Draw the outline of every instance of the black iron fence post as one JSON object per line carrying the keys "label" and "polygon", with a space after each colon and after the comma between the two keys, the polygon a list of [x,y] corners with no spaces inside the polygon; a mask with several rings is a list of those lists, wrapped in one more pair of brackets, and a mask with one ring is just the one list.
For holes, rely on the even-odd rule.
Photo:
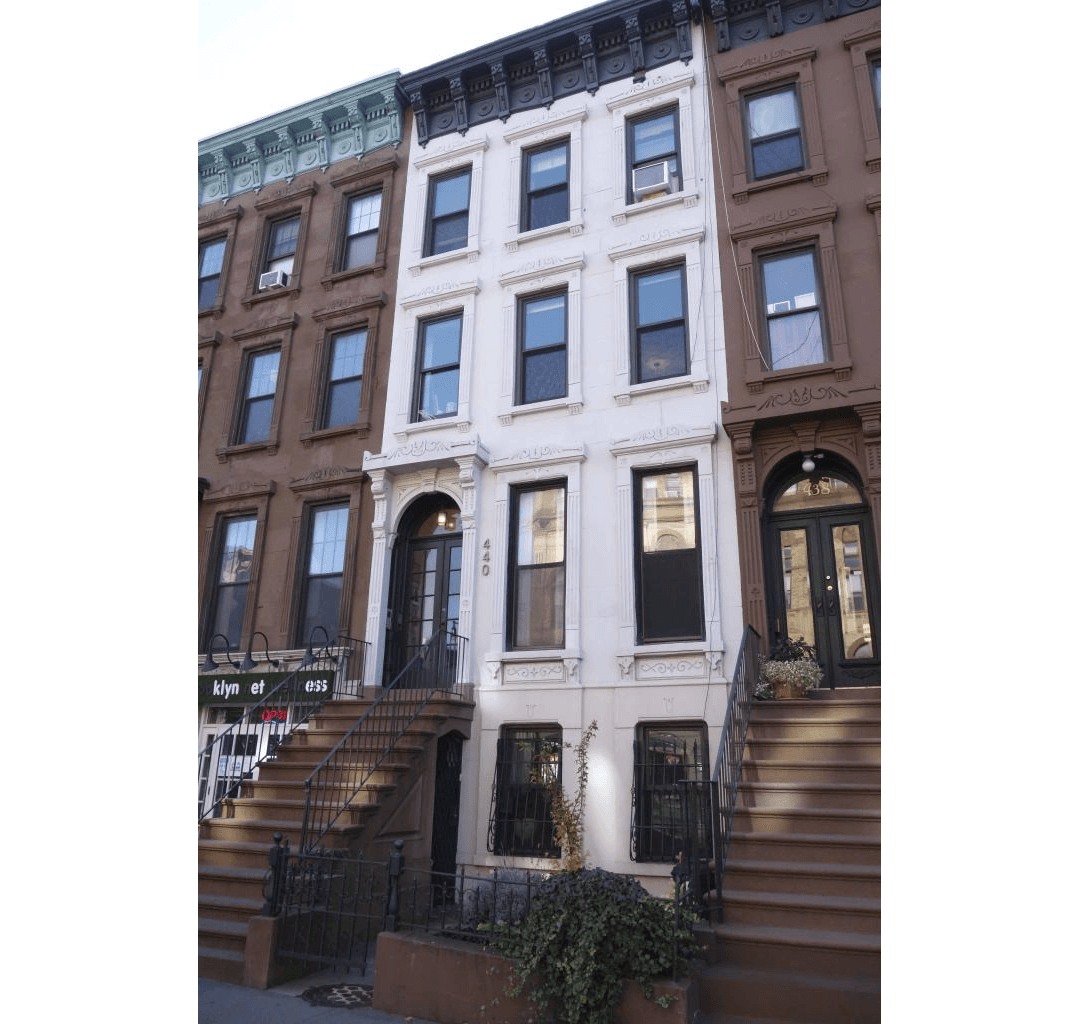
{"label": "black iron fence post", "polygon": [[285,872],[289,854],[289,839],[285,839],[282,847],[283,836],[281,832],[275,832],[273,836],[274,845],[268,852],[268,860],[270,865],[264,887],[264,896],[266,900],[261,912],[263,916],[276,916],[280,910]]}
{"label": "black iron fence post", "polygon": [[393,851],[390,855],[388,866],[388,882],[386,906],[383,925],[384,930],[393,931],[397,930],[400,906],[400,889],[401,879],[404,869],[405,858],[403,852],[404,840],[398,839],[393,842]]}

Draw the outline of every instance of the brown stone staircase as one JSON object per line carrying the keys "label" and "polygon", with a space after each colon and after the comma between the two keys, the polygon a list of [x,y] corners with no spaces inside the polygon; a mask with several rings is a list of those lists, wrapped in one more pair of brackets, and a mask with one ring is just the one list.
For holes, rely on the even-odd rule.
{"label": "brown stone staircase", "polygon": [[[238,797],[224,802],[222,817],[204,820],[199,826],[198,855],[198,890],[199,976],[242,985],[249,918],[260,914],[264,902],[263,885],[275,832],[283,833],[294,851],[298,848],[305,804],[304,783],[312,771],[373,703],[373,698],[330,700],[278,750],[276,759],[262,764],[257,780],[247,782]],[[344,848],[374,859],[386,856],[393,836],[387,832],[403,798],[416,793],[433,762],[437,737],[454,728],[469,736],[474,702],[445,694],[430,701],[321,842],[326,848]],[[411,823],[422,832],[424,821],[419,817]],[[429,833],[417,843],[423,849],[430,841]],[[361,764],[351,778],[356,779],[365,768]],[[371,757],[382,752],[372,747]]]}
{"label": "brown stone staircase", "polygon": [[702,933],[706,947],[706,965],[698,972],[702,1024],[867,1024],[880,1020],[880,687],[815,691],[806,699],[753,703],[744,756],[743,770],[723,886],[723,922]]}

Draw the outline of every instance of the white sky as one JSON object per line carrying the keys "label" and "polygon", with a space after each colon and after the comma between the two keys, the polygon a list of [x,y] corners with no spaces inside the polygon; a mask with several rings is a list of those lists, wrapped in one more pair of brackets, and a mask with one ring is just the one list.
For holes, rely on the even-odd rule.
{"label": "white sky", "polygon": [[442,0],[408,0],[403,4],[369,0],[316,0],[310,7],[295,0],[198,0],[198,104],[196,124],[199,139],[223,132],[356,83],[396,70],[407,73],[595,4],[594,0],[547,0],[537,5],[501,0],[453,3]]}

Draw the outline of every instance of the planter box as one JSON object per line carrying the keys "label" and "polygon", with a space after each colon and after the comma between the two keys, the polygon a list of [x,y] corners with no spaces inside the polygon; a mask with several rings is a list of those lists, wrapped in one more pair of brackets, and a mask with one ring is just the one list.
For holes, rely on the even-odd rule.
{"label": "planter box", "polygon": [[[512,972],[512,962],[483,949],[477,944],[419,933],[381,932],[377,939],[373,1008],[394,1014],[417,1017],[444,1024],[528,1024],[537,1020],[537,1007],[523,996],[513,999],[504,995]],[[698,1008],[696,979],[692,977],[673,982],[669,980],[653,982],[654,996],[664,994],[676,999],[667,1009],[645,998],[637,982],[624,982],[624,996],[614,1012],[615,1024],[691,1024]]]}

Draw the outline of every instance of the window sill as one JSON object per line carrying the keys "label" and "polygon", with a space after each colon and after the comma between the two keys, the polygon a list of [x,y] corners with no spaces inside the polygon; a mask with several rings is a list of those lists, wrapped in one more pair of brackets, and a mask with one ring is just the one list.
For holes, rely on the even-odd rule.
{"label": "window sill", "polygon": [[431,267],[462,261],[475,262],[479,257],[479,247],[473,246],[423,258],[418,262],[407,267],[414,278],[420,275],[424,269]]}
{"label": "window sill", "polygon": [[519,233],[517,237],[505,242],[505,247],[508,252],[517,252],[520,245],[527,245],[535,240],[548,239],[564,235],[570,237],[581,235],[583,231],[583,222],[579,219],[562,222],[545,227]]}
{"label": "window sill", "polygon": [[395,438],[399,443],[403,443],[412,435],[449,428],[453,428],[463,434],[471,428],[471,423],[468,419],[457,416],[448,416],[436,419],[413,422],[406,425],[395,432]]}
{"label": "window sill", "polygon": [[489,676],[493,685],[531,687],[543,684],[563,685],[580,682],[579,668],[582,654],[577,650],[562,649],[550,651],[512,651],[488,656],[487,665]]}
{"label": "window sill", "polygon": [[846,381],[850,379],[852,368],[850,362],[831,361],[777,370],[761,370],[747,377],[747,386],[750,394],[759,394],[766,385],[791,381],[804,381],[808,378],[817,377],[831,377],[838,381]]}
{"label": "window sill", "polygon": [[363,276],[370,275],[385,269],[385,261],[377,261],[367,265],[337,272],[322,278],[320,282],[325,290],[331,290],[337,283]]}
{"label": "window sill", "polygon": [[580,415],[583,408],[583,402],[579,399],[561,398],[546,401],[516,405],[505,411],[499,413],[500,425],[510,426],[515,418],[543,412],[564,411],[570,415]]}
{"label": "window sill", "polygon": [[306,449],[321,441],[348,436],[354,436],[360,439],[368,438],[370,430],[370,422],[366,420],[357,422],[359,423],[300,433],[299,440]]}
{"label": "window sill", "polygon": [[242,306],[248,310],[254,305],[271,300],[285,298],[293,299],[300,294],[301,290],[299,284],[285,288],[276,288],[254,293],[242,300]]}
{"label": "window sill", "polygon": [[216,449],[216,454],[220,463],[224,462],[231,457],[253,453],[262,452],[273,455],[277,453],[279,443],[275,440],[264,441],[245,444],[236,444]]}
{"label": "window sill", "polygon": [[828,183],[828,171],[826,166],[822,164],[798,171],[758,180],[747,181],[743,187],[732,192],[735,204],[742,204],[748,201],[750,194],[757,193],[805,181],[810,181],[816,186],[822,186]]}
{"label": "window sill", "polygon": [[634,399],[640,396],[650,396],[659,392],[690,388],[697,394],[708,392],[710,382],[707,377],[694,377],[690,375],[676,377],[640,384],[630,385],[627,389],[615,392],[614,397],[617,405],[624,406],[631,404]]}
{"label": "window sill", "polygon": [[664,642],[639,646],[630,653],[619,653],[616,658],[619,672],[618,680],[621,685],[633,684],[654,685],[659,682],[686,683],[715,682],[722,681],[723,648],[709,649],[705,640],[700,641]]}
{"label": "window sill", "polygon": [[198,311],[198,315],[199,319],[207,318],[218,319],[224,314],[224,303],[215,303],[214,305]]}
{"label": "window sill", "polygon": [[647,199],[637,203],[627,204],[623,209],[619,210],[612,215],[613,224],[619,225],[624,224],[627,218],[635,217],[646,213],[678,206],[689,208],[696,206],[699,200],[699,193],[695,190],[683,190],[660,198]]}

